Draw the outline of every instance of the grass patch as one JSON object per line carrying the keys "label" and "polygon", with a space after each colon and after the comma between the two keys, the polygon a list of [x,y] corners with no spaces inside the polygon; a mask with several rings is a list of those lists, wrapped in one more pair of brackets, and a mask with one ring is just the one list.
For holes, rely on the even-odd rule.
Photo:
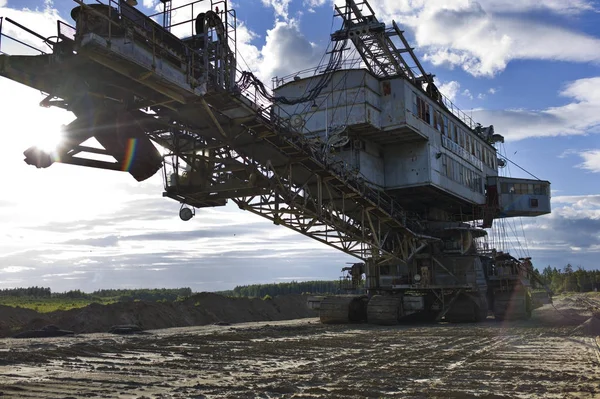
{"label": "grass patch", "polygon": [[0,297],[0,305],[8,306],[18,308],[16,307],[31,309],[41,313],[47,313],[59,310],[67,310],[85,307],[92,303],[108,304],[116,302],[118,301],[113,298],[89,299],[59,298],[42,298],[14,297],[8,296],[6,297]]}

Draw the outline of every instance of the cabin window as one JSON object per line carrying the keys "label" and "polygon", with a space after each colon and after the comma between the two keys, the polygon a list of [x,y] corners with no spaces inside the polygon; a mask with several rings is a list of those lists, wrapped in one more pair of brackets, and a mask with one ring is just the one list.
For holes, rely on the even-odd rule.
{"label": "cabin window", "polygon": [[443,120],[443,127],[442,134],[446,134],[449,137],[451,137],[451,133],[449,129],[449,118],[446,116],[444,115],[442,116]]}
{"label": "cabin window", "polygon": [[430,106],[427,102],[420,97],[413,91],[413,114],[427,123],[431,124]]}
{"label": "cabin window", "polygon": [[533,208],[537,208],[539,206],[539,202],[537,198],[530,198],[530,207]]}
{"label": "cabin window", "polygon": [[459,129],[459,134],[460,144],[463,149],[465,148],[465,133],[461,130],[463,129]]}
{"label": "cabin window", "polygon": [[467,169],[465,175],[465,185],[469,187],[471,186],[471,170],[469,169]]}
{"label": "cabin window", "polygon": [[526,194],[526,187],[522,187],[525,185],[523,185],[519,183],[515,184],[514,185],[514,193],[517,194]]}
{"label": "cabin window", "polygon": [[446,169],[446,176],[452,178],[453,178],[454,173],[453,172],[453,161],[449,162],[447,162]]}
{"label": "cabin window", "polygon": [[476,155],[477,159],[481,160],[482,158],[481,149],[481,143],[478,141],[476,141]]}
{"label": "cabin window", "polygon": [[501,193],[506,194],[532,195],[547,195],[546,185],[541,183],[540,184],[524,183],[501,183]]}
{"label": "cabin window", "polygon": [[482,177],[478,174],[475,175],[474,183],[475,185],[473,189],[474,189],[474,191],[481,193],[483,193]]}
{"label": "cabin window", "polygon": [[419,111],[417,99],[418,98],[416,93],[414,92],[413,91],[412,102],[412,111],[413,115],[418,116],[419,116]]}
{"label": "cabin window", "polygon": [[467,167],[460,162],[453,159],[445,154],[442,155],[442,166],[440,173],[475,192],[482,193],[484,192],[482,176]]}
{"label": "cabin window", "polygon": [[413,92],[413,114],[427,123],[431,125],[430,105],[424,100]]}
{"label": "cabin window", "polygon": [[442,157],[442,171],[444,174],[447,170],[447,164],[452,161],[451,160],[448,156],[444,154]]}
{"label": "cabin window", "polygon": [[513,184],[506,183],[502,183],[501,186],[501,193],[506,194],[511,194],[515,193],[515,188]]}
{"label": "cabin window", "polygon": [[534,184],[533,187],[533,194],[536,195],[546,195],[546,186],[541,184]]}
{"label": "cabin window", "polygon": [[442,117],[440,112],[436,110],[434,110],[434,127],[443,134],[444,134],[442,121]]}
{"label": "cabin window", "polygon": [[459,133],[460,131],[458,127],[455,123],[451,123],[452,125],[453,134],[453,138],[454,142],[458,144],[459,142]]}

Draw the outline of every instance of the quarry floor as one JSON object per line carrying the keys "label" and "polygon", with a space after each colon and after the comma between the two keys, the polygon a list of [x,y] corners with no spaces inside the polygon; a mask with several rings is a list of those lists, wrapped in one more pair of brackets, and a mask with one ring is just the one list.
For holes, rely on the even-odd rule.
{"label": "quarry floor", "polygon": [[47,339],[0,339],[0,396],[22,398],[377,398],[600,398],[600,334],[584,306],[569,298],[535,310],[531,320],[498,322],[491,318],[479,324],[408,324],[390,327],[366,325],[322,325],[315,319],[216,325],[155,330],[143,335],[121,336],[99,333]]}

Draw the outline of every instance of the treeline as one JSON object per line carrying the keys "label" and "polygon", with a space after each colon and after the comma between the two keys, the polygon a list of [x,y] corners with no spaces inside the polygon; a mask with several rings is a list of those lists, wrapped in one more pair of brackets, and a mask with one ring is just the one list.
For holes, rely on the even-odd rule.
{"label": "treeline", "polygon": [[48,298],[85,299],[89,300],[110,298],[119,301],[133,301],[137,300],[144,301],[174,301],[179,298],[191,296],[192,292],[191,288],[183,288],[169,289],[165,288],[157,289],[104,289],[95,291],[91,293],[86,293],[80,290],[74,290],[58,293],[52,293],[50,288],[40,287],[30,287],[28,288],[18,288],[4,289],[0,290],[0,296],[9,297]]}
{"label": "treeline", "polygon": [[0,296],[5,297],[21,297],[44,298],[49,298],[52,296],[51,289],[46,287],[36,287],[20,288],[14,288],[0,289]]}
{"label": "treeline", "polygon": [[575,270],[570,263],[563,269],[557,269],[556,267],[546,266],[539,275],[542,280],[554,293],[569,292],[587,292],[596,290],[600,291],[600,270],[586,270],[580,267]]}
{"label": "treeline", "polygon": [[313,281],[296,282],[296,281],[280,283],[260,284],[237,286],[232,290],[219,292],[222,295],[238,297],[264,297],[267,295],[272,296],[290,294],[299,294],[306,293],[315,294],[338,293],[340,289],[340,282],[336,280],[332,281],[328,280],[317,280]]}

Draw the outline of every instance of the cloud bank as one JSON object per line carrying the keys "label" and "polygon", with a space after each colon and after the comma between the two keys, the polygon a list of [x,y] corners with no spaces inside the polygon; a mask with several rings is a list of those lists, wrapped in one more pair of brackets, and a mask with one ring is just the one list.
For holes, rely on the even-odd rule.
{"label": "cloud bank", "polygon": [[425,59],[436,65],[445,65],[451,67],[458,67],[475,76],[486,76],[491,77],[504,70],[511,60],[545,60],[600,63],[600,39],[577,31],[546,22],[535,13],[546,12],[561,17],[567,15],[574,17],[587,12],[596,12],[594,3],[582,0],[562,1],[518,1],[520,2],[489,0],[380,0],[371,2],[379,18],[386,20],[394,19],[414,31],[417,47],[425,51]]}

